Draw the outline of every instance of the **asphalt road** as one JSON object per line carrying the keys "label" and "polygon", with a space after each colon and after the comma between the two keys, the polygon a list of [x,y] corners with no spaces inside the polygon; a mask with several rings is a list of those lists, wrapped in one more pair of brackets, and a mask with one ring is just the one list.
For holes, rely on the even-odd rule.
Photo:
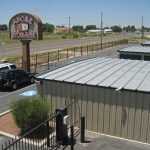
{"label": "asphalt road", "polygon": [[34,90],[36,90],[36,88],[35,84],[32,85],[30,85],[24,88],[11,92],[6,91],[5,93],[5,91],[1,91],[0,94],[0,113],[1,113],[8,110],[9,108],[10,110],[10,106],[12,102],[23,98],[26,96],[19,95],[27,91]]}
{"label": "asphalt road", "polygon": [[[98,37],[87,37],[85,38],[77,39],[55,40],[51,40],[35,41],[31,42],[31,53],[36,53],[46,51],[52,50],[55,51],[57,49],[72,47],[77,46],[85,45],[95,43],[100,41],[100,38]],[[21,43],[19,42],[11,44],[1,44],[0,47],[0,56],[4,56],[2,57],[8,56],[12,56],[21,55],[22,52]],[[135,36],[135,34],[122,34],[124,33],[117,35],[108,35],[104,37],[103,42],[109,42],[115,40],[119,40],[127,38],[130,38]]]}

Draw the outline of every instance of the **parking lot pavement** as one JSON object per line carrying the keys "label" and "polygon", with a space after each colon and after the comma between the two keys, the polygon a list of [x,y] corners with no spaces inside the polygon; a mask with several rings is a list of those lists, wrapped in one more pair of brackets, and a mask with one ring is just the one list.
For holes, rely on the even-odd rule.
{"label": "parking lot pavement", "polygon": [[1,134],[0,137],[0,150],[2,145],[3,144],[9,140],[10,138],[2,136]]}
{"label": "parking lot pavement", "polygon": [[35,90],[36,92],[36,85],[34,84],[32,85],[30,85],[21,89],[11,92],[1,92],[0,95],[1,93],[0,98],[0,113],[1,113],[8,110],[9,109],[12,102],[16,100],[19,100],[25,96],[20,95],[23,93],[27,91],[33,90],[31,91]]}
{"label": "parking lot pavement", "polygon": [[137,142],[123,139],[116,138],[108,136],[102,135],[98,134],[100,135],[95,134],[95,133],[91,135],[91,132],[90,135],[86,136],[86,142],[84,143],[80,143],[80,142],[78,139],[74,148],[74,150],[150,150],[150,145]]}
{"label": "parking lot pavement", "polygon": [[0,93],[0,97],[5,95],[9,93],[8,91],[2,91],[1,89]]}

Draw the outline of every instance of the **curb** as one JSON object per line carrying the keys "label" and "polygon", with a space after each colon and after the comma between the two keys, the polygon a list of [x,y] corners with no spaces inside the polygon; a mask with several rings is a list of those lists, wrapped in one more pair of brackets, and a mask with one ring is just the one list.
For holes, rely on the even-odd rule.
{"label": "curb", "polygon": [[0,117],[1,117],[11,112],[11,109],[10,109],[6,111],[5,111],[2,113],[0,113]]}

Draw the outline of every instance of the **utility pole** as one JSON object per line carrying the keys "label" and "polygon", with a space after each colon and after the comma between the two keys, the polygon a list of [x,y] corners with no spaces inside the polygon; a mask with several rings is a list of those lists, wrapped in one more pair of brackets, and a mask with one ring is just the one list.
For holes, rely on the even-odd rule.
{"label": "utility pole", "polygon": [[69,16],[68,20],[69,18],[68,27],[69,28],[68,31],[70,34],[71,24],[71,17]]}
{"label": "utility pole", "polygon": [[144,24],[143,21],[144,23],[143,19],[144,20],[142,15],[142,19],[141,30],[141,39],[143,43],[144,35]]}
{"label": "utility pole", "polygon": [[101,25],[100,29],[101,33],[100,37],[101,39],[101,49],[103,49],[103,12],[101,12]]}

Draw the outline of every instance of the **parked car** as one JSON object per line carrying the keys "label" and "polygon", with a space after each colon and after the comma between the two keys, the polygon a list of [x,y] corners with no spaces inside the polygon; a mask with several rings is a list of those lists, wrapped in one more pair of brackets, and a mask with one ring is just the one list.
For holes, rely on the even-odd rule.
{"label": "parked car", "polygon": [[17,69],[11,69],[13,70],[9,70],[1,71],[0,74],[0,87],[3,88],[10,88],[14,90],[15,90],[20,86],[24,84],[34,83],[34,75],[31,73],[29,73],[23,70]]}
{"label": "parked car", "polygon": [[0,66],[0,72],[3,71],[14,69],[16,69],[16,65],[9,63],[1,63]]}

